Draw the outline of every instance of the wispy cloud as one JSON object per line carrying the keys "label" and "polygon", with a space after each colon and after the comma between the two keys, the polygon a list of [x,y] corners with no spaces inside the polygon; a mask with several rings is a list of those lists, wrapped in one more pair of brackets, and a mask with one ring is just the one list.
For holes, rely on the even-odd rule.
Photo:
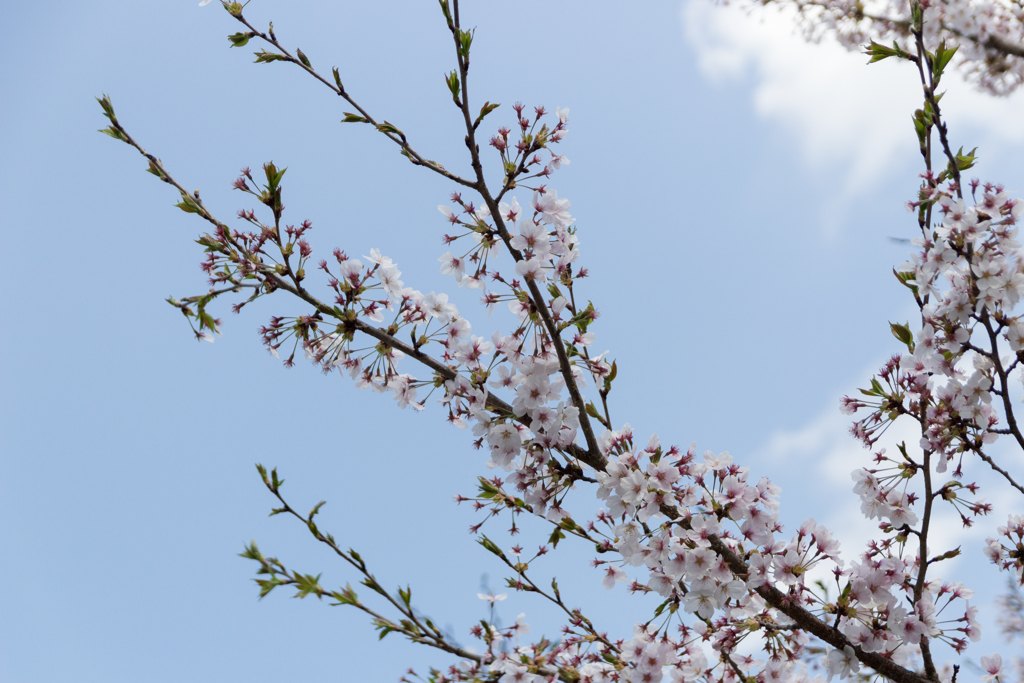
{"label": "wispy cloud", "polygon": [[[916,73],[910,64],[888,60],[867,67],[865,55],[848,51],[827,37],[818,44],[808,44],[799,33],[789,12],[772,9],[745,10],[735,5],[721,6],[706,0],[684,0],[680,13],[685,37],[696,52],[699,68],[708,79],[723,84],[753,78],[752,96],[755,112],[787,129],[806,163],[816,168],[843,168],[847,194],[859,194],[886,180],[886,168],[917,153],[910,121],[912,112],[922,105]],[[958,138],[970,136],[976,141],[967,146],[1024,143],[1024,92],[1003,100],[974,91],[954,74],[944,81],[949,93],[943,102],[947,119]]]}

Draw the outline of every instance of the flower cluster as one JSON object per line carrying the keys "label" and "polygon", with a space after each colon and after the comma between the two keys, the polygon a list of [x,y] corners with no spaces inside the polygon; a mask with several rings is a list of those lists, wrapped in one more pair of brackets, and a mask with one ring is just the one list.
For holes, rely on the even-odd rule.
{"label": "flower cluster", "polygon": [[998,528],[998,532],[1003,540],[990,538],[986,539],[986,545],[985,552],[991,561],[1004,570],[1013,572],[1018,585],[1024,585],[1024,515],[1010,515],[1007,524]]}
{"label": "flower cluster", "polygon": [[[1002,359],[997,343],[1000,338],[1014,354],[1023,347],[1024,323],[1010,314],[1024,289],[1024,268],[1016,235],[1016,221],[1024,210],[1024,202],[1013,200],[998,186],[986,185],[980,198],[968,207],[956,194],[956,186],[934,190],[926,200],[941,209],[945,219],[933,232],[914,241],[921,248],[900,269],[900,280],[910,287],[921,310],[923,323],[914,338],[906,326],[893,326],[894,333],[907,345],[909,353],[892,359],[878,374],[885,388],[878,382],[863,392],[877,401],[844,399],[843,408],[848,413],[869,405],[877,409],[858,423],[854,433],[869,446],[875,442],[877,433],[898,415],[923,412],[921,448],[941,454],[936,471],[945,472],[948,463],[964,450],[977,450],[996,439],[999,418],[992,405],[992,393],[1017,366],[1016,355]],[[967,357],[972,363],[967,369],[959,362]]]}

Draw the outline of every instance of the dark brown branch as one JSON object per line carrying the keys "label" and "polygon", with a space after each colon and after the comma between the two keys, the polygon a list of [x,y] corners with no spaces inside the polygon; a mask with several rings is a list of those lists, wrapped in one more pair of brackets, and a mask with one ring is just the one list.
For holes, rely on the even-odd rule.
{"label": "dark brown branch", "polygon": [[377,121],[347,93],[345,89],[337,84],[329,81],[310,66],[294,56],[277,41],[276,37],[257,30],[240,14],[235,18],[250,29],[252,33],[275,47],[283,57],[282,61],[287,61],[296,65],[322,83],[355,108],[364,119],[380,131],[386,137],[401,147],[411,161],[416,165],[425,167],[461,185],[476,189],[476,183],[460,177],[446,170],[442,165],[424,158],[409,145],[404,134],[400,133],[394,133],[378,128],[381,124]]}
{"label": "dark brown branch", "polygon": [[[462,89],[461,108],[467,132],[466,143],[471,155],[472,164],[477,180],[475,188],[483,198],[490,212],[498,233],[510,254],[517,263],[523,259],[522,254],[510,244],[512,238],[501,217],[498,204],[488,189],[484,175],[470,110],[468,86],[468,63],[459,50],[459,0],[453,0],[454,22],[451,28],[455,43]],[[590,459],[596,462],[605,462],[586,409],[586,405],[575,379],[559,332],[551,317],[540,289],[534,281],[527,279],[526,284],[558,357],[560,370],[573,403],[578,408],[581,427],[584,434]]]}

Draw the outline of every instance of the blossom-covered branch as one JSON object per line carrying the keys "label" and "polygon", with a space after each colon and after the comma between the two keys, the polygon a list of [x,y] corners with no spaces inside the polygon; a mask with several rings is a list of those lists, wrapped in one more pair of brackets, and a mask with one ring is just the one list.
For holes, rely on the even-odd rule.
{"label": "blossom-covered branch", "polygon": [[[406,597],[376,590],[410,621],[394,622],[357,604],[382,626],[467,659],[440,680],[532,683],[551,678],[588,683],[656,681],[669,674],[675,681],[806,681],[818,663],[842,679],[865,668],[899,683],[947,680],[956,669],[936,662],[937,643],[961,652],[981,635],[970,587],[933,575],[961,549],[934,546],[939,510],[953,510],[967,526],[993,509],[964,478],[975,456],[1020,491],[1012,472],[985,449],[1001,435],[1011,435],[1023,446],[1007,384],[1024,356],[1024,321],[1013,312],[1024,289],[1024,260],[1015,236],[1024,205],[995,184],[964,183],[961,174],[975,165],[975,153],[954,152],[936,90],[958,49],[934,39],[938,23],[923,3],[911,5],[904,45],[869,45],[871,59],[903,58],[916,64],[924,97],[914,119],[925,169],[919,194],[911,204],[920,233],[912,259],[893,272],[921,311],[919,324],[889,324],[908,353],[892,356],[859,399],[843,399],[845,413],[867,409],[852,431],[873,453],[872,465],[854,471],[854,488],[866,518],[879,520],[879,531],[856,561],[846,562],[831,531],[810,517],[787,536],[779,520],[779,487],[726,454],[663,445],[658,435],[637,439],[630,426],[613,424],[608,399],[619,368],[603,354],[591,355],[597,309],[581,294],[580,240],[569,202],[546,183],[569,160],[551,149],[568,134],[568,110],[513,105],[514,117],[488,140],[501,165],[500,190],[489,186],[476,133],[496,106],[486,102],[475,117],[469,99],[470,55],[475,33],[461,28],[458,0],[439,0],[441,13],[453,39],[456,66],[445,82],[462,119],[473,179],[457,177],[419,156],[395,126],[372,118],[344,89],[337,69],[333,84],[315,71],[305,53],[284,51],[274,33],[254,30],[237,2],[223,5],[249,31],[230,36],[236,46],[258,37],[279,51],[257,53],[257,62],[289,61],[315,77],[359,110],[347,120],[371,123],[415,162],[464,187],[438,208],[448,224],[439,272],[478,292],[488,314],[503,303],[513,331],[481,336],[445,295],[406,287],[397,264],[374,248],[364,262],[336,248],[330,260],[314,261],[308,220],[294,226],[284,221],[283,168],[267,162],[260,178],[246,167],[233,186],[265,207],[238,211],[245,230],[230,230],[126,133],[106,96],[100,102],[112,125],[104,132],[135,147],[150,163],[150,172],[179,190],[181,210],[199,215],[215,228],[201,237],[210,291],[173,302],[205,340],[221,326],[206,309],[221,296],[249,290],[249,301],[284,291],[305,313],[274,317],[260,330],[266,348],[290,366],[301,355],[327,373],[348,374],[359,388],[390,394],[401,408],[426,409],[426,398],[435,395],[451,425],[472,430],[474,446],[488,453],[487,467],[505,474],[479,480],[478,496],[457,496],[487,515],[472,531],[494,517],[529,515],[546,519],[552,532],[529,561],[482,535],[479,542],[514,572],[508,586],[550,600],[569,618],[562,641],[518,645],[523,627],[503,633],[489,626],[473,633],[487,643],[487,653],[470,657],[428,624],[418,622]],[[570,537],[595,545],[594,567],[606,589],[625,582],[633,593],[657,593],[663,600],[649,620],[633,626],[630,640],[607,635],[563,603],[556,583],[549,592],[531,579],[528,565]],[[1012,515],[985,552],[997,566],[1024,581],[1024,518]],[[260,586],[292,585],[305,594],[338,597],[314,580],[262,555],[253,545],[245,552],[260,565]],[[922,436],[917,444],[900,443],[892,454],[877,446],[880,435],[895,420],[914,421]],[[369,579],[359,557],[344,553],[306,517],[297,514],[281,500],[277,478],[260,468],[266,484],[289,512]],[[573,492],[590,483],[601,508],[595,515],[581,510]],[[314,262],[326,281],[323,294],[313,294],[305,272]],[[521,205],[515,190],[531,192]]]}

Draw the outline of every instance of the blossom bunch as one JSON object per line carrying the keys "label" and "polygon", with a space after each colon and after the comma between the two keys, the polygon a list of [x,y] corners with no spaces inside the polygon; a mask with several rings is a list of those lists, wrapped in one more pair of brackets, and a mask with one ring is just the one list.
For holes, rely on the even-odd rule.
{"label": "blossom bunch", "polygon": [[1013,572],[1017,583],[1024,586],[1024,515],[1010,515],[1007,524],[998,528],[998,532],[1003,539],[986,539],[986,545],[985,552],[991,561],[1007,571]]}

